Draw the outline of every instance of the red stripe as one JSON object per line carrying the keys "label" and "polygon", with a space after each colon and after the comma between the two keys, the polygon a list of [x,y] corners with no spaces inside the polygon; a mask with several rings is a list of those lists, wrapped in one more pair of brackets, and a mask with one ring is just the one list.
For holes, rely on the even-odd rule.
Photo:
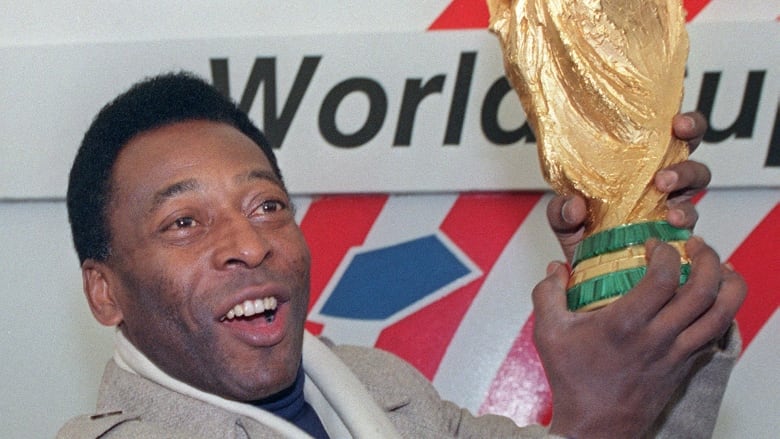
{"label": "red stripe", "polygon": [[453,0],[440,15],[431,25],[428,30],[476,29],[483,29],[487,28],[489,20],[489,13],[486,0]]}
{"label": "red stripe", "polygon": [[511,194],[467,194],[459,196],[440,228],[482,271],[482,276],[434,303],[383,330],[376,343],[377,347],[394,352],[415,366],[429,379],[433,379],[446,350],[471,303],[481,288],[490,270],[511,238],[541,197],[542,193],[515,193]]}
{"label": "red stripe", "polygon": [[729,261],[739,273],[743,276],[749,287],[748,295],[742,307],[736,317],[743,339],[743,346],[746,348],[780,305],[780,202],[772,210],[751,233],[738,249],[732,255]]}
{"label": "red stripe", "polygon": [[[430,26],[428,30],[482,29],[487,28],[489,23],[489,11],[485,0],[453,0],[436,19]],[[691,22],[712,0],[684,0],[683,6],[687,13],[686,21]]]}
{"label": "red stripe", "polygon": [[683,0],[683,7],[687,12],[686,21],[689,22],[693,20],[712,0]]}
{"label": "red stripe", "polygon": [[695,204],[698,204],[704,196],[708,193],[707,190],[702,190],[692,197],[691,202]]}
{"label": "red stripe", "polygon": [[[319,298],[327,284],[350,248],[362,245],[385,204],[388,199],[388,195],[372,195],[368,196],[357,195],[353,196],[324,196],[311,203],[301,223],[301,228],[310,249],[312,261],[311,274],[311,293],[309,305],[309,311]],[[316,334],[321,332],[322,326],[314,322],[307,322],[307,329]]]}

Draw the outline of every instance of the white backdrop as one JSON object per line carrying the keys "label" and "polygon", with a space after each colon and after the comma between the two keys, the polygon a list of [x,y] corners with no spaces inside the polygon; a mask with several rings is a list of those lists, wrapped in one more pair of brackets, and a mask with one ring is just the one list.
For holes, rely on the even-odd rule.
{"label": "white backdrop", "polygon": [[[0,299],[9,316],[0,321],[0,437],[50,437],[67,418],[92,410],[101,370],[111,351],[111,332],[94,322],[83,299],[77,260],[72,248],[62,195],[62,177],[50,176],[46,164],[57,170],[72,160],[70,153],[50,157],[32,174],[25,167],[25,160],[10,162],[6,154],[10,146],[0,144],[0,180],[10,186],[0,187],[1,254]],[[412,35],[423,32],[451,2],[447,1],[345,2],[316,2],[297,0],[282,2],[207,1],[131,2],[81,0],[73,2],[40,1],[16,2],[0,2],[0,50],[39,53],[49,47],[92,47],[95,43],[120,44],[131,42],[154,45],[157,40],[175,45],[175,40],[230,38],[249,39],[295,35],[304,38],[314,35],[390,33]],[[775,339],[780,327],[780,318],[775,311],[739,362],[727,394],[715,437],[769,437],[780,428],[776,408],[780,403],[780,382],[775,371],[780,355]],[[712,237],[725,258],[732,254],[760,221],[780,200],[775,173],[761,177],[760,188],[710,191],[699,206],[703,214],[698,231],[706,237]],[[696,17],[697,22],[746,22],[744,38],[751,39],[750,28],[765,29],[778,13],[777,5],[763,0],[714,0]],[[18,78],[6,73],[57,78],[57,72],[21,72],[2,58],[3,128],[24,120],[31,139],[45,138],[49,121],[15,117],[13,106],[23,109],[45,102],[11,101]],[[460,378],[456,356],[445,357],[434,382],[444,394],[477,411],[483,396],[455,391]],[[548,260],[560,257],[553,245],[531,247],[519,237],[512,243],[534,257],[534,262],[524,261],[525,272],[519,278],[530,287]],[[765,154],[776,104],[778,85],[774,75],[760,116],[764,140],[742,145]],[[72,121],[70,144],[86,127],[93,112],[61,115]],[[769,43],[760,47],[747,47],[743,51],[763,49],[777,60],[778,47]],[[532,213],[531,227],[544,237],[542,216]],[[449,203],[449,194],[435,195],[430,205]],[[394,201],[404,206],[415,208],[415,196]],[[518,314],[527,315],[528,300],[518,302]],[[780,265],[775,252],[768,261],[770,271]],[[32,147],[28,163],[42,163]],[[73,93],[66,81],[53,88]],[[75,60],[100,65],[105,59]],[[58,96],[44,94],[39,98],[57,100]],[[776,235],[765,237],[775,242],[780,249]],[[750,186],[749,178],[736,186]],[[115,90],[102,90],[109,98]],[[776,36],[777,23],[769,31]],[[46,188],[31,194],[30,188]],[[776,295],[776,290],[757,293]],[[709,156],[717,163],[719,154]],[[488,284],[500,287],[495,279]],[[485,389],[490,381],[478,385]]]}

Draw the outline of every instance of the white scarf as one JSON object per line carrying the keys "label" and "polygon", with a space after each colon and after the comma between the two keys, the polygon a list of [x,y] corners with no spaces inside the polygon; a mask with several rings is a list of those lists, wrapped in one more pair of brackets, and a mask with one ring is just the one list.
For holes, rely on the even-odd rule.
{"label": "white scarf", "polygon": [[[399,437],[383,410],[379,408],[361,382],[337,356],[315,336],[305,331],[303,345],[303,366],[306,377],[304,392],[306,401],[314,408],[331,437],[393,439]],[[197,389],[166,374],[125,338],[121,331],[116,329],[114,361],[124,370],[141,376],[176,392],[255,420],[290,438],[311,438],[296,426],[280,417],[252,405],[229,400]]]}

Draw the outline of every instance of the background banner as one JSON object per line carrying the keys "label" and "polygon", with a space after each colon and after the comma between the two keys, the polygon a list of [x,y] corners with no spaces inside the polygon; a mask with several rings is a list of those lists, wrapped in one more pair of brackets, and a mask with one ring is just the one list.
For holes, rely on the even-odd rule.
{"label": "background banner", "polygon": [[[0,179],[0,198],[63,198],[70,161],[91,119],[104,103],[143,77],[171,70],[189,70],[211,81],[248,111],[275,146],[291,193],[298,194],[546,189],[539,168],[535,141],[516,96],[505,80],[498,39],[484,29],[405,33],[257,37],[0,47],[0,65],[9,81],[0,92],[0,152],[3,158]],[[778,25],[772,21],[747,25],[743,23],[703,23],[690,26],[691,51],[682,110],[701,110],[710,122],[704,145],[695,157],[709,165],[716,176],[712,187],[780,187],[780,131],[778,111],[780,55],[775,45],[765,43],[778,40]]]}

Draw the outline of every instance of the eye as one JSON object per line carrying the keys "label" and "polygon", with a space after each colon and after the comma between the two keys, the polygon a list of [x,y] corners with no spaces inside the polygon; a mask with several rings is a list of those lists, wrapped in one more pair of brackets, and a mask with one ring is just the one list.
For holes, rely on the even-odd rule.
{"label": "eye", "polygon": [[174,230],[190,228],[197,226],[198,222],[194,218],[185,216],[186,217],[180,217],[175,219],[168,227],[169,230]]}
{"label": "eye", "polygon": [[198,220],[198,215],[177,215],[165,222],[159,230],[161,234],[162,238],[170,242],[183,243],[182,240],[191,239],[204,233],[207,229],[204,223]]}
{"label": "eye", "polygon": [[292,211],[291,206],[287,200],[281,197],[266,198],[264,197],[255,203],[254,207],[250,212],[248,216],[256,221],[269,222],[285,222],[291,215]]}
{"label": "eye", "polygon": [[259,210],[263,213],[273,213],[281,211],[286,208],[286,204],[279,200],[267,200],[260,204]]}

